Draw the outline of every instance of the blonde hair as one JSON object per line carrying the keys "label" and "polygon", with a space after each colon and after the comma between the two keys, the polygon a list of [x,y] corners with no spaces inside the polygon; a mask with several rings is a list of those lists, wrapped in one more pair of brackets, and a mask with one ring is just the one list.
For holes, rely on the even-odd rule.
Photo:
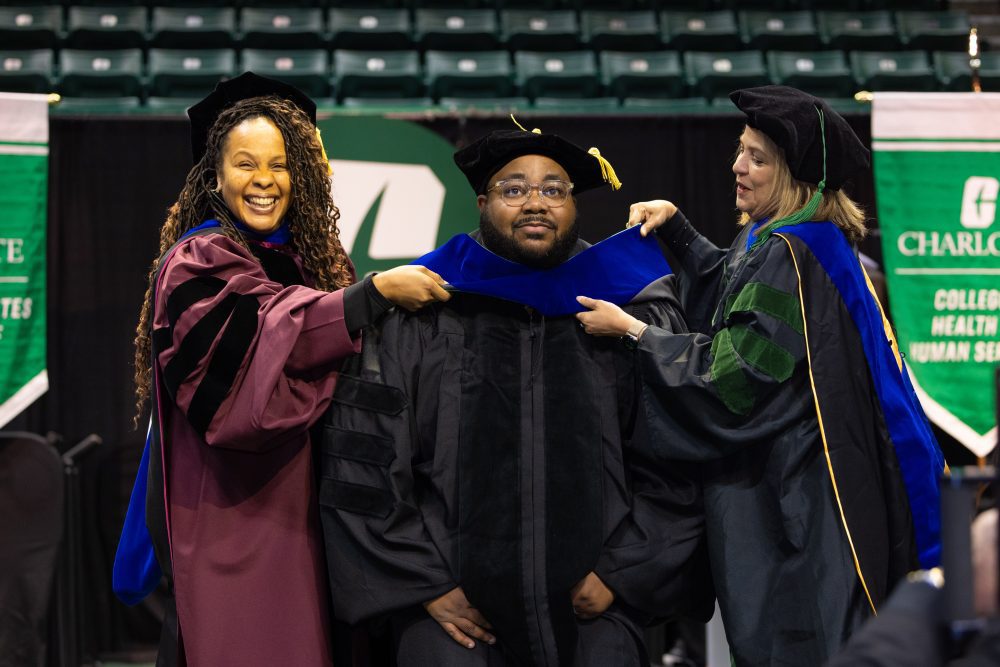
{"label": "blonde hair", "polygon": [[[784,156],[784,151],[765,134],[758,131],[764,142],[767,149],[774,157],[774,180],[765,214],[772,220],[777,220],[793,214],[803,208],[817,190],[819,186],[794,179]],[[862,208],[842,191],[825,189],[816,212],[811,219],[815,221],[831,221],[839,227],[851,243],[860,243],[866,236],[865,214]],[[742,212],[739,218],[739,224],[744,225],[752,220],[748,213]]]}

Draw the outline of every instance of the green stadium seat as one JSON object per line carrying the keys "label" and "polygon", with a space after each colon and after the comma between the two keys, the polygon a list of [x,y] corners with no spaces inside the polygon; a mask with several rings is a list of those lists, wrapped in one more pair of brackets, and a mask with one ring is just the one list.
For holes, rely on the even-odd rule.
{"label": "green stadium seat", "polygon": [[244,47],[275,49],[280,48],[308,49],[323,48],[325,40],[322,9],[313,7],[251,8],[242,9],[240,19]]}
{"label": "green stadium seat", "polygon": [[454,8],[450,9],[416,9],[414,16],[414,39],[424,49],[492,50],[499,46],[497,13],[492,9],[471,9]]}
{"label": "green stadium seat", "polygon": [[58,6],[0,6],[0,43],[3,49],[33,49],[54,47],[60,38],[62,31],[62,8]]}
{"label": "green stadium seat", "polygon": [[758,49],[813,50],[820,46],[819,36],[812,12],[806,11],[740,11],[739,16],[740,27],[744,42],[748,47]]}
{"label": "green stadium seat", "polygon": [[595,50],[640,51],[656,50],[662,47],[656,15],[654,11],[610,11],[593,10],[581,12],[581,22],[583,41]]}
{"label": "green stadium seat", "polygon": [[851,51],[849,57],[852,71],[860,89],[876,91],[931,91],[937,88],[934,72],[928,62],[926,53],[922,51],[875,52],[867,51]]}
{"label": "green stadium seat", "polygon": [[468,98],[477,97],[500,98],[512,96],[514,90],[512,70],[509,53],[505,51],[480,51],[464,52],[436,51],[432,50],[425,53],[425,65],[428,89],[431,97],[435,98],[448,97],[461,97]]}
{"label": "green stadium seat", "polygon": [[[968,54],[960,52],[933,52],[932,57],[934,70],[942,89],[956,91],[968,92],[972,90],[972,77]],[[982,90],[991,92],[1000,91],[1000,52],[992,51],[987,51],[980,54],[979,78]]]}
{"label": "green stadium seat", "polygon": [[834,110],[841,114],[871,114],[871,106],[870,102],[858,101],[852,97],[840,98],[826,97],[825,100],[830,106]]}
{"label": "green stadium seat", "polygon": [[157,48],[179,48],[184,47],[221,48],[233,45],[236,40],[236,13],[233,7],[209,7],[153,7],[151,18],[151,43]]}
{"label": "green stadium seat", "polygon": [[408,10],[397,8],[379,8],[331,8],[328,14],[328,24],[331,36],[331,43],[334,49],[360,50],[405,49],[412,47],[412,26]]}
{"label": "green stadium seat", "polygon": [[514,60],[516,80],[524,95],[532,99],[539,97],[596,97],[600,90],[600,84],[597,74],[596,60],[593,53],[589,51],[547,52],[517,51],[514,55]]}
{"label": "green stadium seat", "polygon": [[425,88],[421,71],[419,56],[417,51],[359,51],[337,50],[333,54],[333,72],[336,92],[340,98],[413,98],[422,96]]}
{"label": "green stadium seat", "polygon": [[154,49],[149,50],[148,70],[149,74],[149,91],[151,95],[162,97],[202,97],[212,91],[219,81],[235,76],[236,72],[236,60],[235,51],[228,49]]}
{"label": "green stadium seat", "polygon": [[569,10],[542,10],[535,9],[516,9],[504,10],[500,12],[501,39],[510,50],[565,51],[577,49],[580,44],[580,31],[576,12]]}
{"label": "green stadium seat", "polygon": [[530,109],[531,105],[529,100],[525,97],[513,96],[515,97],[491,98],[476,98],[442,97],[439,101],[439,107],[445,110],[460,112],[480,111],[486,113],[510,113]]}
{"label": "green stadium seat", "polygon": [[248,71],[284,81],[301,89],[314,99],[331,96],[331,81],[328,51],[320,49],[245,49],[242,53],[240,71]]}
{"label": "green stadium seat", "polygon": [[719,96],[726,97],[730,91],[738,88],[770,84],[762,53],[758,51],[692,52],[684,53],[683,59],[685,73],[691,90],[711,99]]}
{"label": "green stadium seat", "polygon": [[671,114],[681,114],[704,113],[710,110],[709,101],[702,97],[686,98],[652,98],[630,97],[624,99],[622,103],[623,110],[640,113]]}
{"label": "green stadium seat", "polygon": [[671,48],[681,50],[737,50],[743,48],[735,13],[731,11],[670,11],[660,12],[661,38]]}
{"label": "green stadium seat", "polygon": [[602,82],[608,94],[621,98],[632,97],[678,97],[686,86],[679,54],[674,51],[628,52],[602,51],[599,55]]}
{"label": "green stadium seat", "polygon": [[967,49],[969,32],[971,25],[967,14],[963,11],[898,11],[896,15],[896,21],[899,31],[900,40],[904,49],[949,50]]}
{"label": "green stadium seat", "polygon": [[49,107],[51,112],[57,115],[72,115],[91,114],[106,115],[118,113],[127,113],[139,110],[142,106],[140,98],[132,96],[124,97],[63,97],[57,105]]}
{"label": "green stadium seat", "polygon": [[169,97],[151,96],[146,99],[145,107],[149,112],[166,115],[186,115],[186,110],[201,100],[199,97]]}
{"label": "green stadium seat", "polygon": [[850,50],[890,50],[898,47],[899,40],[891,12],[878,10],[861,12],[841,11],[816,11],[817,25],[822,42],[828,48]]}
{"label": "green stadium seat", "polygon": [[766,57],[768,69],[772,82],[794,87],[821,97],[840,97],[852,95],[855,91],[855,82],[843,51],[818,51],[800,52],[770,51]]}
{"label": "green stadium seat", "polygon": [[67,23],[67,35],[66,44],[73,48],[86,48],[105,49],[142,47],[145,39],[148,15],[145,7],[112,6],[96,7],[83,7],[76,6],[68,8]]}
{"label": "green stadium seat", "polygon": [[48,93],[53,91],[53,70],[54,60],[53,51],[49,49],[17,50],[2,49],[0,53],[0,91],[11,92],[36,93]]}
{"label": "green stadium seat", "polygon": [[427,97],[388,97],[380,98],[358,97],[345,97],[340,104],[343,108],[373,113],[392,112],[421,111],[435,107],[434,101]]}
{"label": "green stadium seat", "polygon": [[545,111],[559,112],[559,114],[574,113],[617,113],[621,107],[618,98],[610,97],[578,98],[566,97],[539,97],[534,100],[533,110],[540,112]]}
{"label": "green stadium seat", "polygon": [[137,48],[113,50],[89,50],[61,49],[59,56],[60,73],[59,86],[62,95],[72,97],[139,97],[143,94],[142,71],[142,51]]}

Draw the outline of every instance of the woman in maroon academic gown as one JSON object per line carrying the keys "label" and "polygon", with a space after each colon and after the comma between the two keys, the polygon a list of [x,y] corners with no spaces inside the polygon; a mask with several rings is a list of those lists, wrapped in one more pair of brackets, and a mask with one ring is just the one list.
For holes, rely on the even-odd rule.
{"label": "woman in maroon academic gown", "polygon": [[315,105],[296,89],[249,73],[219,85],[210,96],[190,109],[195,164],[162,229],[159,259],[154,263],[137,333],[136,372],[138,402],[152,399],[154,418],[147,519],[158,559],[171,584],[177,612],[166,619],[158,664],[221,665],[330,665],[330,626],[313,478],[309,428],[329,404],[341,359],[360,350],[358,332],[394,304],[411,309],[448,297],[437,274],[416,266],[399,267],[356,283],[353,267],[337,236],[338,211],[330,196],[328,163],[315,128]]}

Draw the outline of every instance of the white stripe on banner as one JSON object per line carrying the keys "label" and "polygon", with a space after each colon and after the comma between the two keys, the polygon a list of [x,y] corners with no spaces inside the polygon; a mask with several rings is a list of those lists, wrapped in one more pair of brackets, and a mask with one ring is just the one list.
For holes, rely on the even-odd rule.
{"label": "white stripe on banner", "polygon": [[1000,142],[979,142],[957,141],[950,142],[930,141],[883,141],[873,140],[872,149],[878,151],[901,151],[954,152],[1000,152]]}
{"label": "white stripe on banner", "polygon": [[0,143],[6,142],[44,144],[48,144],[48,102],[47,95],[41,94],[7,93],[0,93],[0,105],[4,110],[4,121],[0,126]]}
{"label": "white stripe on banner", "polygon": [[1000,275],[1000,269],[980,268],[968,268],[964,269],[960,268],[896,268],[894,274],[898,275]]}
{"label": "white stripe on banner", "polygon": [[19,144],[4,144],[0,143],[0,154],[11,155],[48,155],[49,151],[47,146],[17,145]]}
{"label": "white stripe on banner", "polygon": [[26,383],[5,402],[0,407],[0,429],[4,426],[48,390],[48,383],[47,370],[44,370]]}
{"label": "white stripe on banner", "polygon": [[[1000,93],[923,93],[875,92],[872,105],[872,131],[873,141],[884,139],[1000,139]],[[919,108],[922,113],[912,113],[914,108]]]}

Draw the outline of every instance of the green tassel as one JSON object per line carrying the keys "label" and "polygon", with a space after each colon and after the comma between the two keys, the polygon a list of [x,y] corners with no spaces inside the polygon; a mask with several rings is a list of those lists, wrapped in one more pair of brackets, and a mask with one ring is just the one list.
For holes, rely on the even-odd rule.
{"label": "green tassel", "polygon": [[757,238],[748,250],[752,250],[764,243],[774,229],[795,225],[812,220],[821,202],[826,183],[826,171],[827,153],[825,141],[825,121],[822,109],[815,107],[818,114],[821,134],[823,165],[823,178],[818,184],[817,190],[807,203],[799,210],[783,218],[767,223],[759,232]]}

